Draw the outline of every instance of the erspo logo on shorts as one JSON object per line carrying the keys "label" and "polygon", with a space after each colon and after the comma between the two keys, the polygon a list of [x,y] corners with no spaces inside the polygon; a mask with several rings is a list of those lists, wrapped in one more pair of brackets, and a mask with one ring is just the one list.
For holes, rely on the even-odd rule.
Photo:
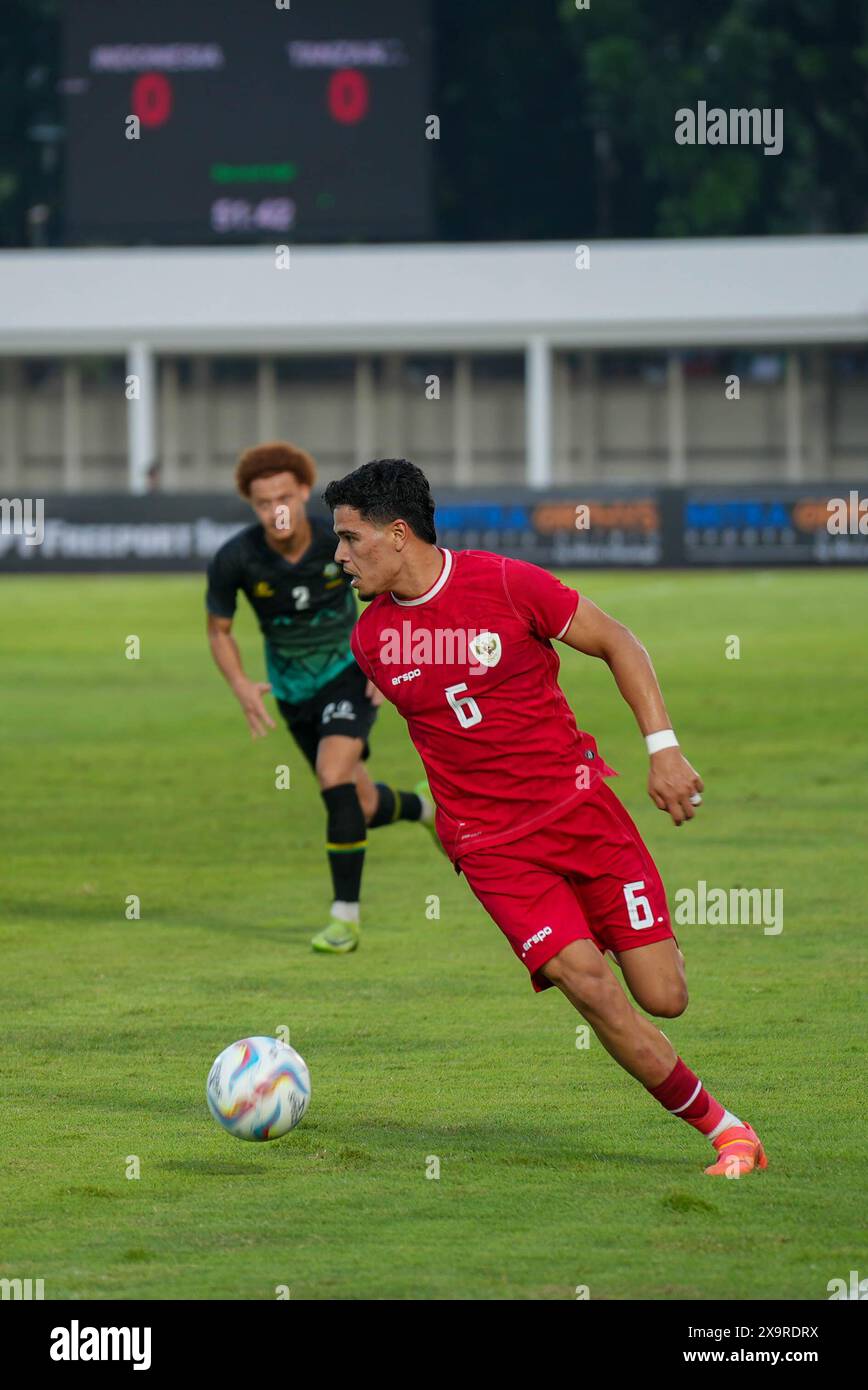
{"label": "erspo logo on shorts", "polygon": [[531,946],[540,943],[547,937],[552,935],[552,927],[546,926],[523,943],[522,952],[522,956],[526,955]]}

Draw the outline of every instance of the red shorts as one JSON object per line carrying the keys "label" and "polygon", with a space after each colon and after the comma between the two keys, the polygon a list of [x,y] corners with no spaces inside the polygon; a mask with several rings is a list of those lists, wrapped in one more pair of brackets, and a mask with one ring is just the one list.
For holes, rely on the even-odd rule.
{"label": "red shorts", "polygon": [[460,857],[460,868],[476,896],[505,935],[517,956],[528,967],[534,989],[540,992],[552,983],[538,973],[543,965],[574,940],[589,939],[602,951],[622,952],[673,937],[663,884],[650,854],[629,814],[609,787],[601,782],[592,795],[573,806],[560,818],[547,823],[525,837],[509,843],[468,852]]}

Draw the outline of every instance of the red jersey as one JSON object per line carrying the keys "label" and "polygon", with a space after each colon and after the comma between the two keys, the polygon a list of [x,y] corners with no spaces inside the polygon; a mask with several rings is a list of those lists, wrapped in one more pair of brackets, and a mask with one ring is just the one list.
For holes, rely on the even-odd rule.
{"label": "red jersey", "polygon": [[437,809],[436,827],[442,843],[453,862],[469,850],[510,841],[562,814],[571,805],[592,793],[603,777],[615,775],[598,754],[594,738],[580,730],[558,682],[559,659],[549,639],[564,635],[580,602],[578,593],[538,566],[487,552],[442,550],[444,568],[429,592],[413,600],[399,600],[388,593],[377,596],[362,614],[351,636],[352,650],[362,670],[406,718],[410,736],[424,764]]}

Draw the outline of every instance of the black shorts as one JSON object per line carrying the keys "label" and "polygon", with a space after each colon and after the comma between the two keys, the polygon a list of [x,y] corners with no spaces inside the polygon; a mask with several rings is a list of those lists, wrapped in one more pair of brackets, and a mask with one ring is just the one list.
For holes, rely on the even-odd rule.
{"label": "black shorts", "polygon": [[366,694],[367,678],[354,662],[308,700],[295,704],[278,699],[278,706],[291,734],[310,765],[315,769],[318,744],[324,738],[332,734],[358,738],[363,741],[362,758],[367,759],[369,755],[368,737],[377,715],[377,709]]}

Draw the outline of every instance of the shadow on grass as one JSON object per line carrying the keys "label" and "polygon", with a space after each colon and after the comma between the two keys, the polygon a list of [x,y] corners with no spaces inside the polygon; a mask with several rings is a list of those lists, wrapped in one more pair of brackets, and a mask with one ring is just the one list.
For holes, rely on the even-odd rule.
{"label": "shadow on grass", "polygon": [[224,1160],[187,1159],[163,1161],[153,1166],[162,1171],[199,1176],[215,1176],[219,1177],[236,1176],[262,1177],[268,1175],[269,1170],[262,1166],[257,1166],[253,1162],[243,1163],[234,1162],[230,1159]]}
{"label": "shadow on grass", "polygon": [[118,895],[109,897],[104,891],[92,896],[83,894],[80,889],[72,889],[47,900],[31,897],[19,899],[4,898],[4,926],[8,928],[35,923],[56,927],[59,921],[63,924],[80,923],[107,930],[136,927],[151,934],[154,929],[240,935],[246,940],[260,938],[273,940],[275,933],[285,932],[287,941],[306,941],[322,924],[313,912],[303,925],[294,924],[270,911],[259,921],[251,922],[241,906],[233,916],[220,915],[199,904],[195,919],[178,916],[176,907],[148,906],[147,921],[132,921],[125,918],[125,893],[119,890]]}
{"label": "shadow on grass", "polygon": [[[223,1174],[232,1171],[268,1171],[274,1163],[309,1166],[311,1161],[330,1172],[419,1163],[432,1154],[462,1166],[467,1173],[487,1166],[517,1170],[517,1175],[531,1170],[565,1174],[596,1171],[604,1173],[607,1166],[671,1171],[674,1163],[683,1163],[686,1178],[692,1169],[702,1172],[698,1154],[673,1150],[632,1153],[605,1149],[591,1143],[568,1145],[560,1138],[543,1135],[537,1130],[506,1128],[502,1125],[406,1126],[390,1123],[374,1127],[355,1123],[339,1136],[330,1134],[328,1126],[321,1123],[315,1133],[303,1128],[264,1145],[249,1145],[251,1167],[242,1167],[230,1160],[171,1160],[158,1165],[169,1171]],[[259,1164],[257,1151],[267,1160]]]}

